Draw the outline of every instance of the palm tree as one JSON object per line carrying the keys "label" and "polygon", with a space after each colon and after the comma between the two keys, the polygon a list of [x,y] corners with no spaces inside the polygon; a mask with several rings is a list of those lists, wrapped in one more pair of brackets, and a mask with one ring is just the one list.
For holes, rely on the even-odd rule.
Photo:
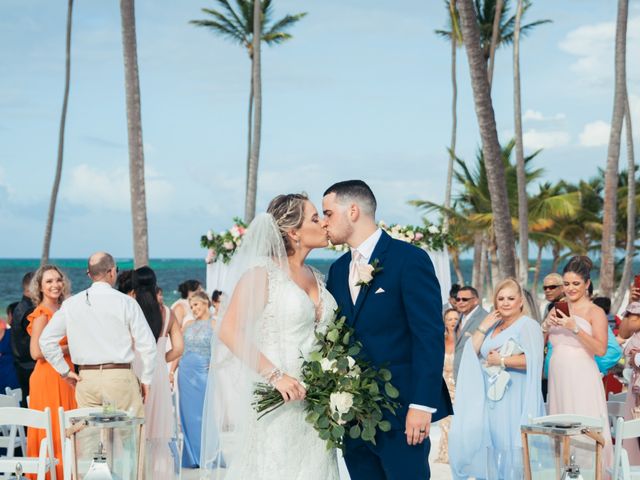
{"label": "palm tree", "polygon": [[518,196],[518,207],[520,254],[519,272],[521,285],[526,289],[528,281],[529,251],[529,236],[528,207],[527,198],[523,140],[522,125],[519,51],[521,19],[523,11],[523,0],[518,0],[514,32],[513,53],[514,102],[514,119]]}
{"label": "palm tree", "polygon": [[55,174],[50,201],[41,257],[41,265],[48,263],[49,259],[52,231],[55,214],[57,199],[60,183],[63,163],[64,141],[67,111],[70,86],[70,65],[71,43],[72,22],[73,0],[68,0],[68,5],[66,31],[66,47],[65,70],[65,84],[63,98],[63,103],[59,131],[59,138],[56,169]]}
{"label": "palm tree", "polygon": [[[456,70],[457,58],[457,47],[462,44],[461,32],[459,26],[458,16],[456,8],[456,0],[449,0],[448,7],[453,35],[450,35],[451,51],[451,71],[452,93],[452,125],[447,174],[447,179],[444,204],[447,209],[451,206],[451,195],[454,161],[456,157],[457,121],[457,74]],[[445,213],[443,224],[445,229],[449,229],[448,217]]]}
{"label": "palm tree", "polygon": [[148,235],[145,184],[144,154],[142,136],[141,110],[135,20],[134,0],[121,0],[120,5],[122,26],[126,97],[130,187],[133,230],[134,262],[135,269],[149,263],[148,245]]}
{"label": "palm tree", "polygon": [[[255,214],[255,206],[257,190],[257,176],[260,139],[252,138],[255,120],[261,121],[261,103],[259,107],[254,97],[258,86],[254,84],[256,76],[254,65],[259,42],[254,41],[254,31],[260,30],[257,37],[270,46],[281,44],[293,37],[286,31],[304,17],[307,13],[300,13],[293,15],[287,15],[277,21],[272,22],[272,0],[263,0],[256,5],[255,0],[235,0],[236,8],[232,6],[230,0],[214,0],[220,5],[220,10],[203,8],[202,12],[214,18],[202,20],[193,20],[189,22],[194,25],[209,28],[215,33],[245,48],[252,63],[250,91],[249,95],[247,140],[246,178],[245,220],[250,221]],[[257,13],[261,8],[262,13],[260,21],[253,21],[258,17]],[[259,114],[254,115],[254,106],[260,110]],[[258,125],[255,133],[259,133],[260,125]]]}
{"label": "palm tree", "polygon": [[490,87],[492,86],[492,82],[495,62],[495,53],[498,43],[500,31],[500,22],[502,15],[504,4],[504,0],[496,0],[494,17],[492,27],[492,32],[490,45],[488,71],[488,79]]}
{"label": "palm tree", "polygon": [[601,293],[605,296],[612,297],[614,286],[615,264],[616,205],[616,193],[622,126],[626,108],[627,95],[626,82],[626,48],[628,9],[628,0],[619,0],[616,27],[615,56],[615,79],[614,102],[606,165],[605,178],[601,264],[600,287]]}
{"label": "palm tree", "polygon": [[[510,0],[473,0],[480,31],[480,37],[481,47],[487,66],[491,58],[491,46],[498,1],[503,1],[503,7],[500,13],[499,31],[495,47],[495,51],[502,46],[507,46],[513,42],[515,23],[515,15],[509,16]],[[527,35],[537,26],[551,22],[551,20],[546,19],[532,22],[521,26],[520,35]],[[451,30],[436,30],[437,34],[449,40],[451,37]],[[525,0],[523,6],[522,16],[524,17],[531,6],[531,1]]]}
{"label": "palm tree", "polygon": [[459,0],[459,11],[464,43],[467,54],[478,122],[487,172],[489,190],[491,198],[492,210],[495,220],[493,224],[495,231],[495,236],[499,254],[499,264],[501,277],[515,276],[515,266],[514,237],[510,222],[511,216],[508,201],[504,165],[501,159],[501,152],[487,75],[486,62],[483,57],[480,41],[480,32],[472,0]]}

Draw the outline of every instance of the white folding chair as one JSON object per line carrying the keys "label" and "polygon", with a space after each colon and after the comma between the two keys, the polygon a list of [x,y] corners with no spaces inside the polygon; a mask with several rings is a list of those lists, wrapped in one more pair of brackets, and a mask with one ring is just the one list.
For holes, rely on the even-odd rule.
{"label": "white folding chair", "polygon": [[[26,437],[24,427],[21,425],[2,425],[3,436],[0,439],[0,448],[5,448],[7,451],[7,457],[11,457],[15,456],[15,450],[20,446],[23,457],[26,453]],[[0,394],[0,407],[14,407],[19,408],[19,401],[18,397],[11,395],[4,395]]]}
{"label": "white folding chair", "polygon": [[616,437],[615,431],[617,423],[617,419],[620,417],[624,418],[625,403],[617,401],[607,401],[607,407],[609,422],[611,433],[612,438]]}
{"label": "white folding chair", "polygon": [[46,433],[46,437],[41,440],[38,457],[0,457],[0,473],[14,473],[19,463],[24,473],[33,473],[37,474],[37,480],[44,480],[46,472],[49,472],[51,480],[56,480],[56,472],[55,468],[57,461],[53,453],[52,431],[50,411],[48,407],[43,411],[12,407],[2,407],[0,410],[0,424],[7,425],[21,425],[30,428],[44,429]]}
{"label": "white folding chair", "polygon": [[5,393],[6,395],[10,395],[17,396],[20,403],[22,400],[22,389],[20,388],[11,389],[10,387],[5,387]]}
{"label": "white folding chair", "polygon": [[71,480],[72,476],[72,465],[75,454],[73,442],[66,436],[66,429],[71,426],[71,419],[77,417],[84,417],[94,413],[102,411],[102,407],[91,407],[79,408],[65,411],[62,407],[58,407],[59,427],[60,445],[62,446],[63,470],[63,480]]}
{"label": "white folding chair", "polygon": [[618,417],[616,425],[616,440],[614,448],[614,458],[612,472],[613,470],[612,480],[623,480],[640,479],[640,466],[630,466],[627,453],[623,446],[623,441],[629,439],[640,437],[640,419],[625,421],[624,418]]}
{"label": "white folding chair", "polygon": [[626,402],[627,392],[621,392],[619,393],[609,393],[607,400],[609,401]]}

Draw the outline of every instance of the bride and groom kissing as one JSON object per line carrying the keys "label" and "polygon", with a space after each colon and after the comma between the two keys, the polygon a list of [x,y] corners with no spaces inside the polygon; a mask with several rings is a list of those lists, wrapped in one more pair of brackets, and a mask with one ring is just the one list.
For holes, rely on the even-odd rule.
{"label": "bride and groom kissing", "polygon": [[[335,183],[325,191],[322,201],[323,216],[304,194],[279,195],[272,200],[265,214],[258,215],[249,228],[231,266],[237,278],[230,301],[220,325],[218,338],[254,372],[247,376],[247,383],[255,382],[255,372],[280,392],[286,404],[258,420],[255,414],[243,415],[245,423],[224,479],[269,479],[324,480],[339,479],[336,452],[327,448],[312,426],[306,422],[302,401],[307,393],[304,385],[299,382],[302,357],[313,349],[316,331],[329,321],[337,308],[346,318],[363,347],[361,355],[378,368],[386,368],[392,373],[394,386],[398,389],[400,406],[393,415],[386,411],[385,418],[392,425],[389,432],[377,432],[374,444],[346,436],[344,456],[351,480],[422,480],[430,478],[428,459],[430,424],[453,413],[451,403],[442,375],[444,355],[444,327],[441,315],[441,291],[432,263],[425,251],[393,238],[377,227],[375,219],[376,199],[368,185],[359,179]],[[311,250],[327,246],[328,239],[335,245],[347,243],[351,249],[332,264],[325,285],[321,274],[303,263]],[[236,385],[243,381],[235,376]]]}

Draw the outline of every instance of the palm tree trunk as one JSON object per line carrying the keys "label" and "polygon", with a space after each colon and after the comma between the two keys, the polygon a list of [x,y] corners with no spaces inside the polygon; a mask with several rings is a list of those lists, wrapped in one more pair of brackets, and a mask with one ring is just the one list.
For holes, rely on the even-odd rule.
{"label": "palm tree trunk", "polygon": [[451,260],[457,279],[457,283],[460,285],[465,285],[464,281],[464,277],[460,266],[459,251],[458,249],[452,249],[450,252],[451,256]]}
{"label": "palm tree trunk", "polygon": [[631,279],[633,260],[635,256],[635,242],[636,234],[635,230],[636,220],[636,195],[635,172],[635,164],[631,117],[628,96],[627,94],[625,112],[625,122],[628,178],[627,207],[627,227],[626,252],[622,274],[617,293],[614,299],[611,312],[615,313],[619,310]]}
{"label": "palm tree trunk", "polygon": [[[445,195],[445,208],[449,209],[451,205],[452,188],[453,168],[455,158],[457,131],[457,75],[456,71],[457,53],[457,35],[455,25],[455,19],[456,11],[455,6],[456,0],[450,0],[450,12],[452,20],[451,49],[451,71],[452,93],[452,126],[447,175],[447,179]],[[446,232],[448,230],[448,214],[445,212],[443,226]]]}
{"label": "palm tree trunk", "polygon": [[491,267],[491,290],[493,291],[499,282],[500,278],[499,263],[497,253],[497,247],[495,243],[495,239],[491,239],[488,247],[488,251]]}
{"label": "palm tree trunk", "polygon": [[553,259],[551,269],[551,273],[557,273],[558,271],[559,264],[560,260],[560,253],[561,249],[560,245],[556,244],[555,243],[552,249],[552,257]]}
{"label": "palm tree trunk", "polygon": [[486,65],[482,52],[480,42],[480,35],[473,0],[458,0],[458,9],[461,20],[462,34],[467,54],[474,96],[475,106],[482,142],[494,222],[495,235],[498,247],[500,271],[500,277],[515,276],[515,259],[513,252],[515,242],[511,222],[504,169],[498,137],[494,111],[492,105]]}
{"label": "palm tree trunk", "polygon": [[129,160],[129,167],[133,231],[134,263],[135,268],[148,264],[148,235],[145,184],[144,165],[144,156],[142,136],[140,90],[138,68],[134,0],[120,0],[122,26],[126,95]]}
{"label": "palm tree trunk", "polygon": [[255,216],[256,206],[258,169],[260,149],[261,131],[262,93],[261,92],[261,42],[262,34],[261,30],[262,22],[262,2],[258,0],[254,0],[253,5],[254,9],[253,28],[253,49],[252,70],[253,96],[254,100],[253,137],[250,159],[248,167],[248,181],[245,204],[245,221],[250,222]]}
{"label": "palm tree trunk", "polygon": [[614,103],[607,157],[607,163],[605,173],[605,181],[603,215],[603,224],[600,279],[600,290],[603,296],[611,297],[614,289],[616,215],[618,168],[620,150],[621,134],[626,102],[626,46],[628,11],[628,0],[619,0],[616,28],[615,59],[615,80]]}
{"label": "palm tree trunk", "polygon": [[63,103],[60,122],[59,135],[56,169],[52,189],[43,244],[43,248],[41,258],[41,265],[48,263],[49,259],[53,225],[54,221],[57,199],[61,178],[63,162],[64,142],[66,121],[70,84],[70,62],[71,44],[72,22],[73,0],[68,0],[68,6],[66,30],[66,48],[65,71],[65,84],[63,98]]}
{"label": "palm tree trunk", "polygon": [[498,0],[496,1],[494,18],[492,28],[492,36],[490,46],[489,58],[488,75],[489,88],[491,89],[494,69],[495,58],[495,54],[497,47],[499,37],[500,33],[500,21],[502,13],[503,8],[504,0]]}
{"label": "palm tree trunk", "polygon": [[473,263],[472,280],[471,285],[480,291],[483,279],[481,263],[482,258],[483,246],[483,234],[480,232],[476,232],[474,235],[474,252]]}
{"label": "palm tree trunk", "polygon": [[252,132],[253,124],[252,120],[253,112],[254,91],[253,84],[253,72],[251,72],[250,90],[249,101],[248,116],[247,149],[246,168],[245,191],[248,192],[249,186],[250,167],[251,161],[252,139]]}
{"label": "palm tree trunk", "polygon": [[538,250],[536,259],[533,283],[531,291],[534,298],[537,294],[538,290],[538,286],[541,270],[542,255],[543,249],[543,244],[537,244]]}
{"label": "palm tree trunk", "polygon": [[520,281],[523,288],[527,290],[528,274],[529,239],[528,234],[528,201],[526,187],[526,178],[523,145],[521,102],[521,90],[519,56],[519,47],[521,19],[523,10],[523,0],[518,0],[514,32],[513,66],[514,70],[514,115],[515,137],[516,169],[518,197],[518,215],[519,231],[520,253],[520,266],[519,271]]}

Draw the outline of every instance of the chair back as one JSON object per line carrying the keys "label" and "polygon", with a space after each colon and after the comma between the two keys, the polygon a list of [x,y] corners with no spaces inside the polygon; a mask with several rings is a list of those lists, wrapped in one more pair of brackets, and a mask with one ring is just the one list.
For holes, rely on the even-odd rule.
{"label": "chair back", "polygon": [[622,417],[624,418],[625,412],[625,403],[617,401],[607,401],[607,407],[609,422],[611,433],[612,438],[616,438],[616,432],[617,418]]}
{"label": "chair back", "polygon": [[59,427],[59,431],[60,445],[62,446],[63,468],[63,480],[71,480],[73,470],[72,465],[75,455],[73,444],[66,436],[66,429],[71,426],[71,419],[77,417],[84,417],[94,413],[102,411],[102,407],[87,407],[74,409],[65,411],[62,406],[58,407]]}
{"label": "chair back", "polygon": [[[0,425],[5,425],[20,426],[45,430],[46,437],[42,439],[38,457],[0,458],[0,472],[11,473],[15,472],[16,463],[22,463],[25,473],[38,473],[38,479],[44,479],[44,473],[47,469],[52,480],[56,480],[55,470],[55,466],[57,462],[54,456],[51,418],[49,406],[42,411],[27,409],[11,406],[0,407]],[[15,403],[15,397],[11,396],[11,401]]]}
{"label": "chair back", "polygon": [[626,453],[623,447],[623,440],[640,437],[640,419],[625,421],[623,417],[618,417],[616,424],[616,440],[614,448],[613,474],[612,479],[617,479],[620,475],[620,469],[623,468],[623,452]]}

